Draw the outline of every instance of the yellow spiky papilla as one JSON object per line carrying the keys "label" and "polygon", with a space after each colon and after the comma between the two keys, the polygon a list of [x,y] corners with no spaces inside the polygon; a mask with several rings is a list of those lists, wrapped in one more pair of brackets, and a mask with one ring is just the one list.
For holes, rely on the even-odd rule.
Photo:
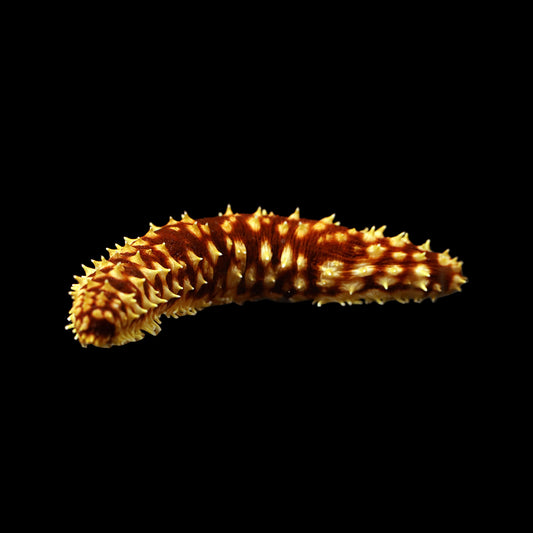
{"label": "yellow spiky papilla", "polygon": [[83,266],[85,275],[76,277],[71,293],[74,302],[69,315],[70,327],[83,347],[89,344],[104,347],[140,340],[146,331],[154,335],[160,332],[160,315],[176,317],[195,313],[206,306],[266,298],[292,301],[311,300],[319,305],[330,302],[353,303],[434,299],[460,290],[466,279],[462,274],[462,263],[450,257],[448,251],[439,254],[431,251],[429,240],[420,246],[413,245],[405,232],[393,237],[384,237],[385,226],[358,231],[340,226],[333,215],[317,220],[302,219],[298,209],[288,217],[277,216],[260,208],[253,214],[235,214],[228,205],[226,212],[216,217],[194,220],[185,212],[180,222],[170,218],[166,225],[159,227],[151,224],[147,235],[136,239],[125,238],[125,245],[108,250],[110,258],[93,261],[94,267]]}

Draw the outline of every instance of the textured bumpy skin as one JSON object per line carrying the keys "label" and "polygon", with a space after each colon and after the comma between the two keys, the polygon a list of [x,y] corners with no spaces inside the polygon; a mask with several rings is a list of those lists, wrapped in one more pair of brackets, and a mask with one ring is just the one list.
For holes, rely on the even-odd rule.
{"label": "textured bumpy skin", "polygon": [[404,303],[410,300],[435,299],[460,290],[466,279],[462,274],[462,263],[444,253],[431,252],[428,241],[419,247],[411,243],[406,232],[391,238],[383,235],[385,227],[360,231],[343,227],[333,222],[334,215],[318,220],[301,219],[298,210],[287,218],[260,209],[253,214],[234,214],[229,206],[224,215],[194,220],[185,213],[180,222],[172,219],[162,227],[152,226],[144,237],[125,240],[125,245],[109,250],[109,259],[94,262],[94,269],[83,265],[85,276],[77,276],[71,292],[73,303],[67,329],[73,329],[76,339],[84,346],[91,344],[101,347],[120,345],[141,339],[146,331],[154,335],[160,332],[160,315],[176,317],[195,313],[200,309],[213,305],[262,299],[297,301],[312,300],[319,305],[331,302],[354,304],[374,301],[379,303],[394,300]]}

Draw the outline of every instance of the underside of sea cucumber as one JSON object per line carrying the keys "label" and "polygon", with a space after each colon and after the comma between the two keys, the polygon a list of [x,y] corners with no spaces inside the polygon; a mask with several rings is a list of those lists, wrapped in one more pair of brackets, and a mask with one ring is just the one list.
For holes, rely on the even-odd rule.
{"label": "underside of sea cucumber", "polygon": [[78,341],[84,346],[108,347],[142,339],[145,331],[154,335],[160,332],[160,315],[172,317],[195,314],[198,310],[215,305],[266,299],[292,301],[311,300],[319,305],[331,302],[354,304],[395,300],[403,303],[437,298],[459,291],[467,280],[462,273],[462,263],[447,253],[431,252],[429,241],[419,246],[412,244],[405,232],[393,237],[384,237],[384,227],[358,231],[333,223],[334,215],[319,220],[301,219],[298,209],[288,217],[275,215],[259,208],[254,214],[234,214],[228,205],[226,212],[218,216],[194,220],[185,213],[180,222],[171,218],[162,228],[152,225],[145,236],[134,239],[125,238],[125,245],[108,250],[110,259],[93,260],[94,268],[82,265],[86,275],[77,276],[71,292],[73,303],[68,319]]}

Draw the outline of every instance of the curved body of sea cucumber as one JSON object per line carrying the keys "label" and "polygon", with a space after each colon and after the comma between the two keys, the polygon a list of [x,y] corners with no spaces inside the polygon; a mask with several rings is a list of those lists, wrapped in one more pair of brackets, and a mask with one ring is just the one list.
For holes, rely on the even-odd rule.
{"label": "curved body of sea cucumber", "polygon": [[84,266],[85,276],[77,276],[71,292],[73,301],[67,329],[73,329],[77,340],[84,346],[91,344],[101,347],[120,345],[141,339],[146,331],[155,335],[160,331],[160,316],[182,316],[212,305],[262,299],[297,301],[312,300],[319,305],[330,302],[354,304],[374,301],[379,303],[394,300],[404,303],[410,300],[434,299],[459,291],[466,279],[462,274],[462,263],[450,257],[448,252],[436,253],[430,250],[428,241],[420,247],[412,244],[405,233],[392,237],[384,237],[383,228],[358,231],[333,223],[334,215],[318,220],[301,219],[298,210],[287,218],[260,209],[252,214],[234,214],[229,206],[224,215],[194,220],[185,213],[180,222],[172,219],[162,227],[153,226],[145,236],[135,239],[125,238],[125,245],[109,250],[109,259],[94,262],[94,268]]}

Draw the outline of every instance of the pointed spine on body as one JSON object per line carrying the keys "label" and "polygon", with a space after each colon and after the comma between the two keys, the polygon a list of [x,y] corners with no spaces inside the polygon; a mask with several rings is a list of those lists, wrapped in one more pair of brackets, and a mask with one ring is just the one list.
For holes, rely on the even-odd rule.
{"label": "pointed spine on body", "polygon": [[319,305],[326,303],[354,304],[395,300],[403,303],[438,298],[460,290],[466,279],[462,274],[462,263],[448,254],[432,252],[428,241],[420,246],[413,245],[405,232],[393,237],[384,237],[384,227],[357,231],[334,223],[334,215],[319,220],[301,219],[298,208],[290,217],[277,216],[260,208],[253,214],[234,214],[229,206],[223,215],[195,220],[185,213],[180,222],[172,219],[161,228],[151,224],[148,234],[136,239],[125,238],[125,245],[108,250],[110,258],[93,261],[95,268],[83,266],[85,276],[77,276],[71,292],[73,301],[67,329],[73,329],[76,339],[84,346],[91,344],[102,347],[120,345],[141,339],[146,331],[154,335],[160,332],[160,315],[175,317],[191,314],[212,305],[263,299],[296,301],[311,300]]}

